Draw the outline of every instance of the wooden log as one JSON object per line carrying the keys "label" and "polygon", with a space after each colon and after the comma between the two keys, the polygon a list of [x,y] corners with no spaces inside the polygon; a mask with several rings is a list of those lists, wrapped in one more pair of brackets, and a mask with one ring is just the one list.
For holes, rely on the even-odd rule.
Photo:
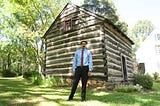
{"label": "wooden log", "polygon": [[[75,49],[72,51],[76,50],[77,47],[80,47],[79,43],[81,42],[73,41],[71,42],[63,43],[58,45],[54,45],[54,43],[52,47],[52,45],[48,45],[47,50],[48,51],[52,50],[56,50],[60,48],[66,48],[67,47],[69,49]],[[91,49],[88,47],[92,46],[90,47],[95,46],[99,46],[100,48],[101,44],[100,42],[101,38],[102,37],[93,37],[95,38],[91,38],[87,40],[89,42],[92,44],[88,44],[87,47],[87,48]],[[95,43],[92,43],[90,42],[94,42]],[[100,43],[97,43],[98,42]]]}
{"label": "wooden log", "polygon": [[68,73],[68,69],[64,68],[60,68],[48,69],[46,67],[46,72],[45,73],[49,75],[50,74],[61,74],[64,73],[62,74]]}
{"label": "wooden log", "polygon": [[126,50],[127,48],[128,50],[126,51],[131,51],[132,50],[131,46],[130,46],[126,44],[121,40],[117,37],[111,33],[108,32],[106,28],[105,30],[105,34],[106,32],[105,37],[108,41],[110,41],[116,45],[117,45]]}
{"label": "wooden log", "polygon": [[54,30],[58,28],[59,29],[63,24],[62,23],[66,20],[70,20],[68,19],[72,18],[72,21],[76,24],[77,24],[79,23],[74,21],[79,20],[86,20],[87,17],[91,17],[90,16],[89,14],[82,13],[84,12],[77,11],[75,12],[70,13],[71,16],[66,16],[61,18],[61,20],[56,20],[55,25],[54,23],[54,27],[53,25],[51,30]]}
{"label": "wooden log", "polygon": [[[72,46],[68,46],[67,44],[69,43],[63,43],[67,45],[59,46],[58,47],[60,48],[54,48],[54,46],[48,47],[47,49],[48,53],[50,51],[55,51],[55,53],[61,51],[65,50],[67,52],[74,51],[78,48],[80,48],[80,45],[79,44]],[[99,43],[94,42],[96,43],[88,44],[87,47],[89,50],[92,49],[101,48],[102,44],[101,43],[97,41]],[[96,38],[93,38],[89,40],[93,40]],[[98,40],[98,37],[100,39],[98,36],[96,40]],[[78,43],[78,42],[77,41],[77,43]]]}
{"label": "wooden log", "polygon": [[[111,69],[113,68],[108,68],[108,76],[109,76],[121,75],[122,77],[122,71],[121,70]],[[114,74],[115,74],[116,75],[114,75]]]}
{"label": "wooden log", "polygon": [[[78,36],[73,36],[65,39],[61,39],[56,41],[53,40],[55,39],[51,40],[50,41],[52,47],[52,45],[56,45],[65,43],[69,43],[71,41],[75,41],[79,42],[80,40],[87,39],[91,39],[91,38],[95,39],[95,37],[99,37],[99,35],[98,30],[95,31],[83,34],[79,34]],[[47,44],[47,47],[51,45],[49,45]]]}
{"label": "wooden log", "polygon": [[134,76],[134,74],[132,73],[127,73],[128,77],[129,78],[133,78]]}
{"label": "wooden log", "polygon": [[[72,21],[73,25],[72,23],[72,27],[71,31],[68,32],[67,35],[69,33],[76,33],[73,31],[78,31],[79,34],[79,30],[85,31],[83,30],[86,28],[88,29],[86,31],[88,32],[90,28],[90,32],[91,31],[93,30],[94,32],[94,30],[93,27],[97,25],[99,25],[100,21],[97,20],[97,23],[95,20],[85,20],[86,22],[82,23],[74,24]],[[47,40],[48,38],[59,37],[59,35],[67,34],[66,33],[64,31],[64,27],[62,27],[61,28],[53,30],[52,29],[49,33],[49,35],[52,33],[54,33],[54,36],[47,36]],[[91,23],[88,24],[84,24],[87,22],[87,21]],[[95,29],[98,29],[98,27],[95,27]],[[62,26],[63,26],[64,23],[62,23]],[[73,34],[69,35],[72,36],[72,35]],[[86,32],[81,32],[84,33]]]}
{"label": "wooden log", "polygon": [[[62,58],[66,56],[67,55],[73,55],[75,51],[71,52],[72,51],[68,52],[67,51],[66,49],[61,49],[63,50],[55,51],[48,51],[46,52],[46,56],[52,56],[53,58],[53,56],[57,57],[61,57]],[[97,49],[92,49],[90,50],[92,54],[93,54],[101,53],[102,52],[102,48],[95,48]]]}
{"label": "wooden log", "polygon": [[112,47],[107,46],[106,49],[106,53],[111,52],[109,53],[113,53],[117,55],[120,55],[120,51],[119,51],[116,49],[110,48]]}
{"label": "wooden log", "polygon": [[[59,33],[52,33],[47,35],[47,37],[46,35],[47,39],[53,38],[57,38],[70,37],[75,36],[79,34],[82,34],[94,31],[100,28],[100,25],[98,24],[94,24],[94,25],[87,27],[86,27],[79,29],[75,30],[71,32],[61,34],[61,36],[58,35],[60,35],[60,31]],[[56,28],[56,30],[57,30],[57,29]],[[49,35],[50,35],[50,36],[49,37]],[[53,37],[53,35],[54,35],[54,36]]]}
{"label": "wooden log", "polygon": [[[93,71],[92,76],[89,76],[89,80],[95,80],[95,79],[107,81],[107,76],[102,73],[94,73]],[[49,74],[51,76],[63,77],[64,78],[69,78],[73,79],[75,77],[70,73],[63,73],[59,74],[53,73],[46,73]]]}
{"label": "wooden log", "polygon": [[134,72],[133,68],[128,68],[127,66],[127,71],[130,73],[134,73]]}
{"label": "wooden log", "polygon": [[[72,64],[68,65],[68,68],[67,66],[65,67],[59,67],[61,66],[57,67],[55,67],[49,66],[51,67],[46,67],[46,73],[50,74],[51,73],[66,73],[72,70],[71,65]],[[93,68],[93,72],[95,73],[99,72],[97,73],[101,73],[104,74],[103,67],[104,69],[103,65],[94,65]]]}
{"label": "wooden log", "polygon": [[123,69],[119,66],[111,65],[112,64],[108,63],[108,70],[111,69],[118,70],[116,71],[121,71]]}
{"label": "wooden log", "polygon": [[108,82],[120,82],[124,80],[123,77],[108,77]]}
{"label": "wooden log", "polygon": [[121,61],[121,57],[117,55],[113,54],[109,52],[107,54],[107,58],[112,58],[118,61]]}
{"label": "wooden log", "polygon": [[[107,44],[109,47],[114,49],[130,57],[131,57],[131,53],[130,51],[129,53],[130,49],[124,46],[122,46],[124,45],[119,42],[112,40],[111,41],[109,37],[105,38],[107,39]],[[112,39],[113,39],[113,38],[112,37]],[[116,43],[113,43],[114,42]]]}
{"label": "wooden log", "polygon": [[121,66],[121,61],[111,57],[108,57],[107,60],[110,64],[111,63]]}
{"label": "wooden log", "polygon": [[[52,68],[65,67],[67,67],[72,64],[72,60],[70,59],[67,61],[65,61],[62,59],[58,61],[57,60],[53,61],[55,60],[49,60],[45,62],[47,63],[46,65],[47,69],[48,67]],[[96,65],[103,65],[103,60],[99,59],[95,59],[94,61],[93,59],[93,64]]]}
{"label": "wooden log", "polygon": [[104,23],[105,30],[111,34],[112,34],[112,37],[113,35],[116,39],[121,40],[122,40],[122,43],[123,41],[125,45],[129,47],[133,46],[132,45],[131,39],[130,41],[129,39],[126,35],[125,37],[122,33],[118,33],[120,32],[116,30],[112,27],[110,27],[112,26],[107,23]]}

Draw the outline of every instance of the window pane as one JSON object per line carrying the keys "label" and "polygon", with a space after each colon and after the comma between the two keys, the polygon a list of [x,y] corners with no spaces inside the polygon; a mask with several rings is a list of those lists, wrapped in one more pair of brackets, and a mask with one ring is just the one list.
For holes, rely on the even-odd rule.
{"label": "window pane", "polygon": [[71,25],[71,20],[66,20],[68,21],[64,21],[64,27],[65,31],[71,30],[72,24]]}
{"label": "window pane", "polygon": [[160,45],[155,45],[155,50],[157,55],[160,55]]}

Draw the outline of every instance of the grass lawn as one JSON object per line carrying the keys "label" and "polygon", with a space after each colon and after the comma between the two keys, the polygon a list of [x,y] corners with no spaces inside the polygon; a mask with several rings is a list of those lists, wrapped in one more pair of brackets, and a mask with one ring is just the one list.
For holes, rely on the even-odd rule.
{"label": "grass lawn", "polygon": [[0,106],[160,106],[160,81],[158,82],[154,82],[153,90],[144,92],[130,93],[120,93],[113,91],[114,92],[108,91],[97,91],[89,89],[87,89],[87,100],[88,101],[84,102],[79,101],[81,100],[80,95],[81,89],[77,89],[74,100],[72,101],[66,101],[70,92],[70,87],[52,87],[50,88],[48,87],[34,86],[30,84],[25,80],[21,78],[1,78],[0,76]]}

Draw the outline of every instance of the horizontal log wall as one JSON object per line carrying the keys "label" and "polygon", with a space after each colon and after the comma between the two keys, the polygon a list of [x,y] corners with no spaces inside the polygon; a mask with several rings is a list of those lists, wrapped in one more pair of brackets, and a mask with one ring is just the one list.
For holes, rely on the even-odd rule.
{"label": "horizontal log wall", "polygon": [[133,77],[133,68],[131,52],[131,46],[126,43],[125,42],[125,41],[113,33],[114,32],[109,31],[109,30],[105,25],[104,30],[105,33],[104,38],[105,46],[106,46],[105,48],[106,60],[105,60],[107,64],[106,64],[108,69],[107,71],[108,77],[108,81],[119,81],[123,80],[122,64],[121,59],[121,55],[125,56],[126,58],[126,64],[128,79],[134,78]]}
{"label": "horizontal log wall", "polygon": [[[92,52],[93,62],[93,75],[94,77],[98,76],[98,79],[100,75],[104,78],[109,81],[119,81],[123,80],[122,65],[121,59],[121,55],[125,56],[128,75],[128,79],[132,79],[133,77],[133,69],[131,51],[131,44],[125,37],[121,35],[113,28],[108,24],[101,24],[103,23],[103,19],[102,19],[90,14],[89,12],[82,10],[79,8],[72,7],[68,6],[59,16],[51,27],[47,33],[46,40],[46,74],[62,75],[66,76],[71,69],[74,54],[77,49],[80,48],[80,41],[83,40],[87,40],[88,42],[87,48]],[[72,19],[72,29],[69,31],[65,32],[64,29],[64,21],[68,20]]]}
{"label": "horizontal log wall", "polygon": [[[101,41],[102,39],[101,35],[102,31],[100,29],[101,27],[100,22],[101,24],[101,20],[98,19],[87,13],[81,11],[76,8],[70,7],[69,7],[65,9],[54,23],[47,34],[48,34],[46,37],[46,63],[46,73],[49,74],[61,74],[61,75],[66,73],[67,74],[71,69],[74,54],[77,49],[80,48],[80,41],[83,40],[87,40],[88,42],[87,48],[92,52],[93,62],[93,70],[95,77],[97,72],[98,73],[100,73],[96,75],[104,75],[104,64],[102,51],[102,45]],[[63,21],[70,19],[72,20],[72,28],[70,31],[66,32],[64,32],[64,28],[63,27],[64,24]]]}

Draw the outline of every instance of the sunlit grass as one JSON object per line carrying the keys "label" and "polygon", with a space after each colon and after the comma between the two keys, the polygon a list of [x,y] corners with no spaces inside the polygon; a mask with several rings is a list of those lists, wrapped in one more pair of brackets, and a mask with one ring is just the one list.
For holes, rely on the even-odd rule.
{"label": "sunlit grass", "polygon": [[137,92],[136,94],[135,92],[131,93],[123,93],[112,91],[96,91],[91,89],[87,89],[87,101],[85,102],[81,102],[81,98],[80,97],[81,93],[81,89],[79,88],[78,88],[73,101],[66,101],[70,92],[70,87],[49,87],[35,86],[27,82],[27,81],[22,78],[0,78],[0,106],[158,106],[160,103],[160,82],[154,82],[153,89],[149,91]]}

